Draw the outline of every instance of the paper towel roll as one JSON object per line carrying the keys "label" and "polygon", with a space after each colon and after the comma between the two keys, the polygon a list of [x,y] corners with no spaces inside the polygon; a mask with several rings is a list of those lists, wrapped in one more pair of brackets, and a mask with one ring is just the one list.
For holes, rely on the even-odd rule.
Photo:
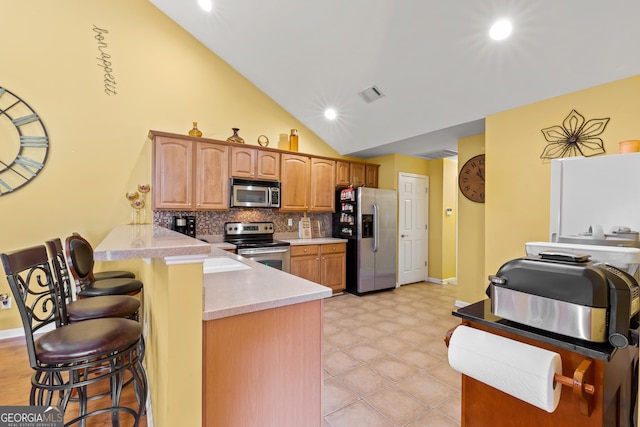
{"label": "paper towel roll", "polygon": [[461,373],[531,404],[548,412],[554,412],[560,400],[562,385],[558,383],[554,384],[554,375],[562,373],[561,356],[556,353],[479,330],[464,326],[458,326],[454,331],[449,342],[448,357],[450,366]]}

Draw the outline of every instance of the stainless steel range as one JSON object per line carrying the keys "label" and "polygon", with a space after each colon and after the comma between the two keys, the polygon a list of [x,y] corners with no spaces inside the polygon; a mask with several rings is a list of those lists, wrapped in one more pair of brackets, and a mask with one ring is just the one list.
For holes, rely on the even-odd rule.
{"label": "stainless steel range", "polygon": [[290,272],[290,243],[273,239],[273,235],[275,230],[273,222],[227,222],[224,226],[224,241],[235,245],[237,254],[252,260],[286,272]]}

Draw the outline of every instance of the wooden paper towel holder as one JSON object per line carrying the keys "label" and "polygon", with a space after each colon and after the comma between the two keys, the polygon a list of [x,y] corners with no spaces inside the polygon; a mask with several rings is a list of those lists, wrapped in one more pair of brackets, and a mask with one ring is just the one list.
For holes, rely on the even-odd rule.
{"label": "wooden paper towel holder", "polygon": [[[595,387],[586,381],[593,382],[594,375],[592,367],[594,361],[589,358],[585,358],[575,370],[572,378],[559,374],[555,374],[554,381],[564,386],[571,387],[575,396],[579,399],[581,415],[590,416],[593,410],[594,404]],[[451,337],[454,331],[460,324],[448,330],[444,339],[445,343],[448,349]],[[463,321],[462,325],[469,325],[469,322]]]}

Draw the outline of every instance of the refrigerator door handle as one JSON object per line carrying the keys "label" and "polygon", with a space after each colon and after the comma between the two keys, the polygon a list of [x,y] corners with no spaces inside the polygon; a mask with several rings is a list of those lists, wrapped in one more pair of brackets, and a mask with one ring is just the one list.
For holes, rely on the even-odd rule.
{"label": "refrigerator door handle", "polygon": [[372,205],[373,211],[373,223],[374,228],[373,232],[374,236],[373,241],[373,246],[372,250],[373,252],[377,252],[379,248],[379,208],[377,203],[373,203]]}

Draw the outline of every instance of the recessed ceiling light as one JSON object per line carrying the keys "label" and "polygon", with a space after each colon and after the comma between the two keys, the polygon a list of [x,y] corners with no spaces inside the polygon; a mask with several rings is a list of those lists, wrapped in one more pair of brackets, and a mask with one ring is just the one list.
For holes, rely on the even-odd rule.
{"label": "recessed ceiling light", "polygon": [[502,40],[506,38],[511,34],[512,30],[512,26],[509,20],[504,19],[500,19],[493,24],[490,29],[489,32],[490,37],[495,40]]}
{"label": "recessed ceiling light", "polygon": [[333,109],[331,108],[329,108],[325,110],[324,114],[327,119],[331,120],[335,120],[337,116],[337,112]]}
{"label": "recessed ceiling light", "polygon": [[198,3],[201,8],[205,11],[207,12],[211,12],[213,8],[213,4],[212,0],[198,0]]}

